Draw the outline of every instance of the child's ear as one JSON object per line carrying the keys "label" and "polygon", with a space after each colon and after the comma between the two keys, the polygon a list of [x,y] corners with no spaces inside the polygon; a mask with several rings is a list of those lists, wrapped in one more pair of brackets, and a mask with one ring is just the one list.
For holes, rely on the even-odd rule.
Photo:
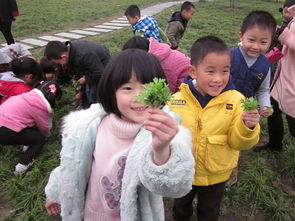
{"label": "child's ear", "polygon": [[243,35],[241,31],[239,34],[239,38],[241,42],[242,40]]}
{"label": "child's ear", "polygon": [[195,66],[193,65],[189,65],[188,68],[188,74],[192,79],[196,79],[197,75],[197,70]]}

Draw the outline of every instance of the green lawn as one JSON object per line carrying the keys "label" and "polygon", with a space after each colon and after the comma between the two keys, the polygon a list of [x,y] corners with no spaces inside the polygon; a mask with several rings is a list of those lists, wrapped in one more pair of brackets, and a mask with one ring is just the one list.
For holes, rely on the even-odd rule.
{"label": "green lawn", "polygon": [[[138,0],[85,0],[51,0],[47,1],[35,0],[19,0],[17,2],[20,15],[12,25],[12,29],[13,35],[16,39],[26,37],[31,37],[41,33],[67,29],[70,27],[75,27],[80,28],[85,26],[85,22],[90,22],[102,20],[114,16],[124,16],[124,11],[130,4],[136,4],[140,7],[155,4],[161,2],[167,2],[164,0],[144,0],[146,1]],[[0,43],[5,42],[2,32],[0,35]]]}
{"label": "green lawn", "polygon": [[[239,182],[226,192],[222,206],[221,221],[270,221],[290,221],[295,219],[295,141],[290,135],[286,127],[284,152],[275,154],[267,152],[255,153],[251,150],[242,152],[239,167]],[[31,171],[24,177],[13,177],[10,173],[13,167],[17,162],[16,156],[17,150],[11,147],[1,147],[0,152],[0,208],[8,202],[11,212],[5,220],[58,220],[58,218],[46,215],[44,208],[44,196],[43,190],[50,172],[59,162],[58,156],[60,149],[60,139],[59,134],[60,118],[70,111],[68,104],[73,94],[72,88],[65,88],[63,100],[59,103],[55,113],[53,135],[49,140]],[[231,47],[236,46],[239,41],[239,27],[244,16],[252,10],[266,10],[272,13],[276,18],[281,19],[277,9],[283,4],[272,1],[260,1],[256,0],[238,1],[235,10],[229,9],[229,0],[218,0],[214,2],[196,3],[198,11],[188,25],[187,30],[181,42],[180,46],[184,53],[188,53],[190,47],[197,38],[206,35],[216,35],[220,37]],[[45,31],[51,31],[78,24],[84,27],[94,19],[99,19],[105,17],[111,18],[123,14],[124,9],[131,1],[120,1],[111,0],[113,6],[107,8],[108,12],[98,16],[95,10],[87,16],[76,16],[74,21],[72,17],[66,16],[63,9],[68,3],[77,1],[64,1],[53,4],[54,0],[45,3],[56,7],[54,11],[63,11],[54,16],[59,21],[54,24],[47,19],[35,23],[39,24],[33,31],[15,32],[20,37],[26,35],[35,34]],[[123,44],[132,35],[129,27],[107,34],[85,38],[86,40],[99,42],[109,47],[112,54],[119,52]],[[174,10],[178,9],[178,5],[155,16],[163,29],[165,28],[167,19]],[[262,140],[266,141],[266,120],[262,118]],[[43,55],[43,48],[31,50],[38,59]],[[171,202],[167,200],[167,221],[171,221],[170,214]],[[34,0],[21,0],[18,5],[24,5],[39,2]],[[76,5],[70,4],[67,11],[75,11]],[[137,1],[137,3],[151,4],[157,1]],[[31,21],[25,20],[24,27],[30,26]],[[52,16],[52,12],[48,8],[48,14]],[[94,1],[87,1],[90,6]],[[38,10],[42,10],[40,6]]]}

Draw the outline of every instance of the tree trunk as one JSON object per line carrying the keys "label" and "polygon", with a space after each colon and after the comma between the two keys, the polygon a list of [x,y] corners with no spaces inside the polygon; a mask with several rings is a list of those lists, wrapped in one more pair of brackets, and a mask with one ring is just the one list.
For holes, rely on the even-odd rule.
{"label": "tree trunk", "polygon": [[234,9],[235,7],[235,0],[230,0],[230,8]]}

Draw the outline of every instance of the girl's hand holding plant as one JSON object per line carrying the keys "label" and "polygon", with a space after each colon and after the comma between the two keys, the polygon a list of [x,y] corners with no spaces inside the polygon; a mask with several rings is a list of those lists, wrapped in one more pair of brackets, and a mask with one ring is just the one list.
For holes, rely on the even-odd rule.
{"label": "girl's hand holding plant", "polygon": [[247,127],[250,128],[250,129],[255,127],[258,122],[259,124],[260,116],[258,110],[258,102],[255,98],[251,97],[249,98],[245,98],[241,100],[242,106],[242,107],[244,110],[243,114],[242,115],[242,119]]}
{"label": "girl's hand holding plant", "polygon": [[160,165],[166,163],[170,156],[170,149],[169,144],[170,142],[178,132],[178,124],[177,120],[172,117],[167,113],[159,109],[163,107],[172,97],[167,84],[166,84],[164,79],[154,78],[153,82],[145,85],[144,86],[146,90],[135,99],[139,102],[147,104],[150,108],[149,111],[150,115],[148,119],[144,122],[144,126],[147,130],[151,131],[153,139],[152,143],[154,156],[153,157],[155,164]]}

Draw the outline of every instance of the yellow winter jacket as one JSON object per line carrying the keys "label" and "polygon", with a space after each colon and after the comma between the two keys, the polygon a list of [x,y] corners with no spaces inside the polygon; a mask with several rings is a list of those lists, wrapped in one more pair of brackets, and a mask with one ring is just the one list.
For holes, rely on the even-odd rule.
{"label": "yellow winter jacket", "polygon": [[224,92],[210,100],[208,104],[203,109],[191,92],[188,85],[183,83],[180,87],[180,91],[173,95],[172,101],[168,104],[173,111],[179,114],[182,118],[182,124],[191,130],[192,134],[194,147],[193,151],[196,163],[195,166],[195,173],[193,185],[207,186],[226,181],[229,177],[232,171],[237,165],[240,150],[247,150],[254,146],[259,140],[260,127],[258,123],[254,129],[249,129],[244,123],[241,118],[243,111],[240,101],[244,96],[239,92],[235,90],[229,90]]}

